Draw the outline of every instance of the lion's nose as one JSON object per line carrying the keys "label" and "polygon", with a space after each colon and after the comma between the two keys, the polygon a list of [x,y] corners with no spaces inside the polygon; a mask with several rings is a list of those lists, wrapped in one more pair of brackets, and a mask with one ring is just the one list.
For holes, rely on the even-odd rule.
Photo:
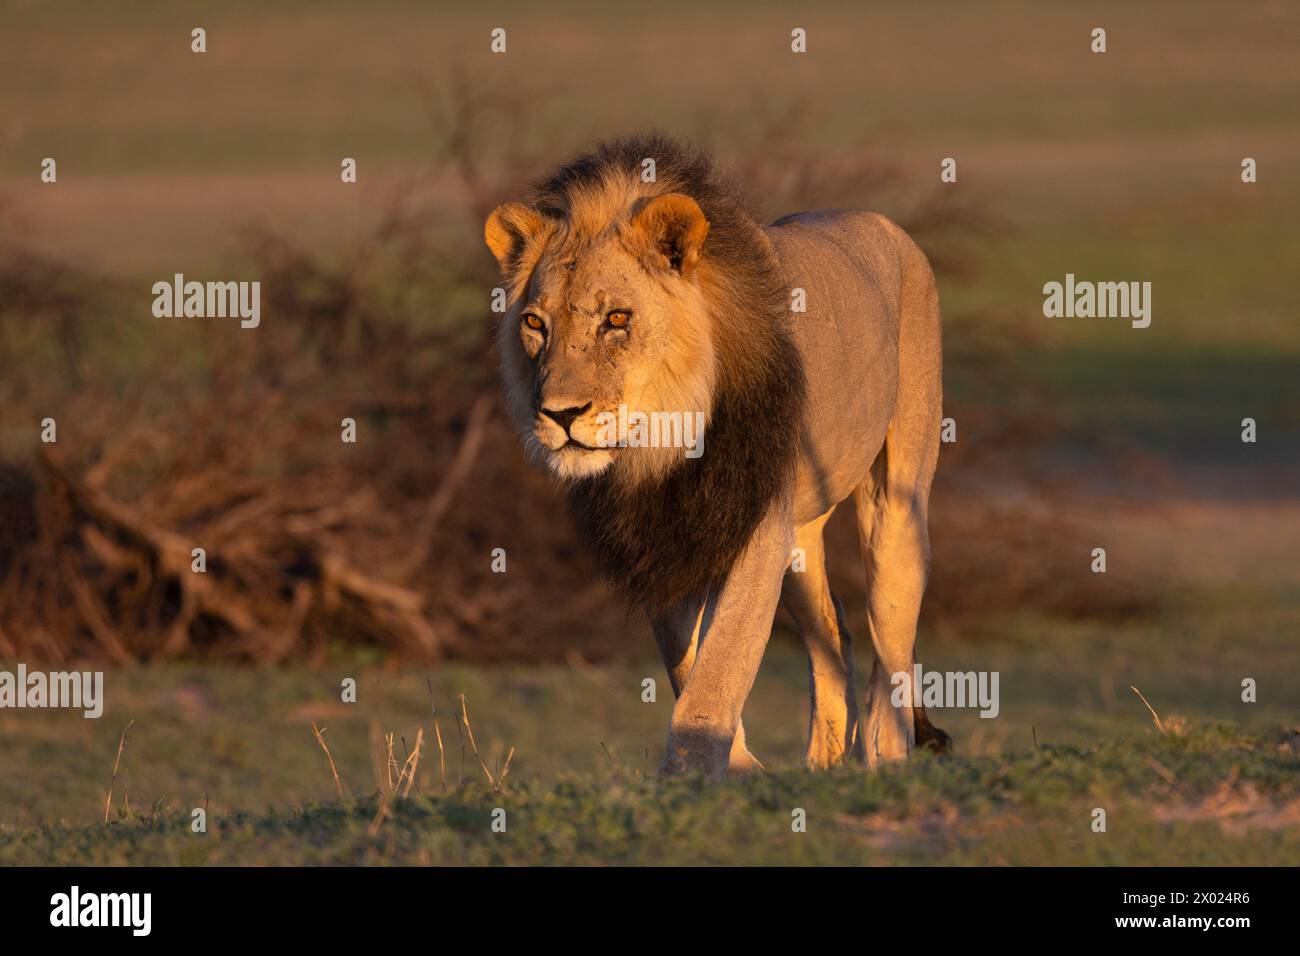
{"label": "lion's nose", "polygon": [[589,402],[579,407],[572,407],[560,409],[541,408],[542,413],[557,423],[567,434],[573,421],[591,408],[593,403]]}

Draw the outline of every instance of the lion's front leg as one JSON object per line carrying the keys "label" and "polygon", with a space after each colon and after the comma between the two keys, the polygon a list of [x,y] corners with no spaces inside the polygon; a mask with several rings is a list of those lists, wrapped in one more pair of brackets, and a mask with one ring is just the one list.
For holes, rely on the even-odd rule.
{"label": "lion's front leg", "polygon": [[740,722],[743,706],[752,686],[770,634],[784,573],[795,535],[785,507],[774,510],[761,523],[721,589],[707,601],[698,619],[694,660],[672,712],[667,752],[662,771],[668,773],[699,771],[718,779],[728,772],[755,769],[759,764],[746,747]]}
{"label": "lion's front leg", "polygon": [[[708,595],[686,602],[669,612],[652,620],[652,628],[669,676],[675,699],[680,697],[695,663],[701,625]],[[746,748],[743,718],[737,726],[729,758],[729,770],[733,773],[742,773],[762,769],[761,762]]]}

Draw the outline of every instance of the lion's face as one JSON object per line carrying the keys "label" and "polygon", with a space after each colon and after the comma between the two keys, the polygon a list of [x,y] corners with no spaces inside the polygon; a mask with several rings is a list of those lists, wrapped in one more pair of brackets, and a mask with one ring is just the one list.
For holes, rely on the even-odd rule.
{"label": "lion's face", "polygon": [[[488,239],[495,252],[493,225],[504,231],[507,244],[502,268],[516,281],[515,301],[503,320],[499,341],[513,412],[526,441],[560,477],[577,478],[599,474],[617,463],[633,477],[682,459],[683,448],[628,447],[628,431],[619,427],[637,413],[648,416],[660,412],[709,415],[714,382],[712,346],[694,267],[707,225],[693,200],[668,196],[646,202],[637,216],[610,224],[595,235],[536,222],[530,235],[518,240],[517,226],[524,215],[508,203],[488,221]],[[524,255],[533,265],[528,276],[516,276],[510,269]]]}

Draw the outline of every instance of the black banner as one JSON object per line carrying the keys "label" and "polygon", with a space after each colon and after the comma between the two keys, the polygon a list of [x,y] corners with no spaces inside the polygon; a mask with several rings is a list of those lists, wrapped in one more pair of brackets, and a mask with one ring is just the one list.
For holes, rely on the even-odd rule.
{"label": "black banner", "polygon": [[831,913],[841,933],[864,932],[863,941],[902,935],[922,947],[931,941],[1017,939],[1124,937],[1183,941],[1195,935],[1230,945],[1239,934],[1288,926],[1282,906],[1295,874],[1283,869],[720,869],[133,869],[0,869],[0,893],[7,940],[39,935],[142,941],[222,943],[290,936],[297,942],[370,941],[413,933],[435,943],[446,932],[483,932],[485,941],[563,939],[591,924],[667,940],[686,930],[725,934],[734,940],[767,932],[774,924],[821,926]]}

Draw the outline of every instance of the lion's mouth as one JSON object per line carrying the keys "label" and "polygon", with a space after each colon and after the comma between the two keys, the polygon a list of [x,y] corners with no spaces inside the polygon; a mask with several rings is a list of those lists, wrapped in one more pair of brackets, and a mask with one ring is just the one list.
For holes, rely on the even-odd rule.
{"label": "lion's mouth", "polygon": [[593,452],[603,450],[592,446],[589,446],[571,437],[570,437],[562,447],[563,448],[573,447],[588,452]]}

